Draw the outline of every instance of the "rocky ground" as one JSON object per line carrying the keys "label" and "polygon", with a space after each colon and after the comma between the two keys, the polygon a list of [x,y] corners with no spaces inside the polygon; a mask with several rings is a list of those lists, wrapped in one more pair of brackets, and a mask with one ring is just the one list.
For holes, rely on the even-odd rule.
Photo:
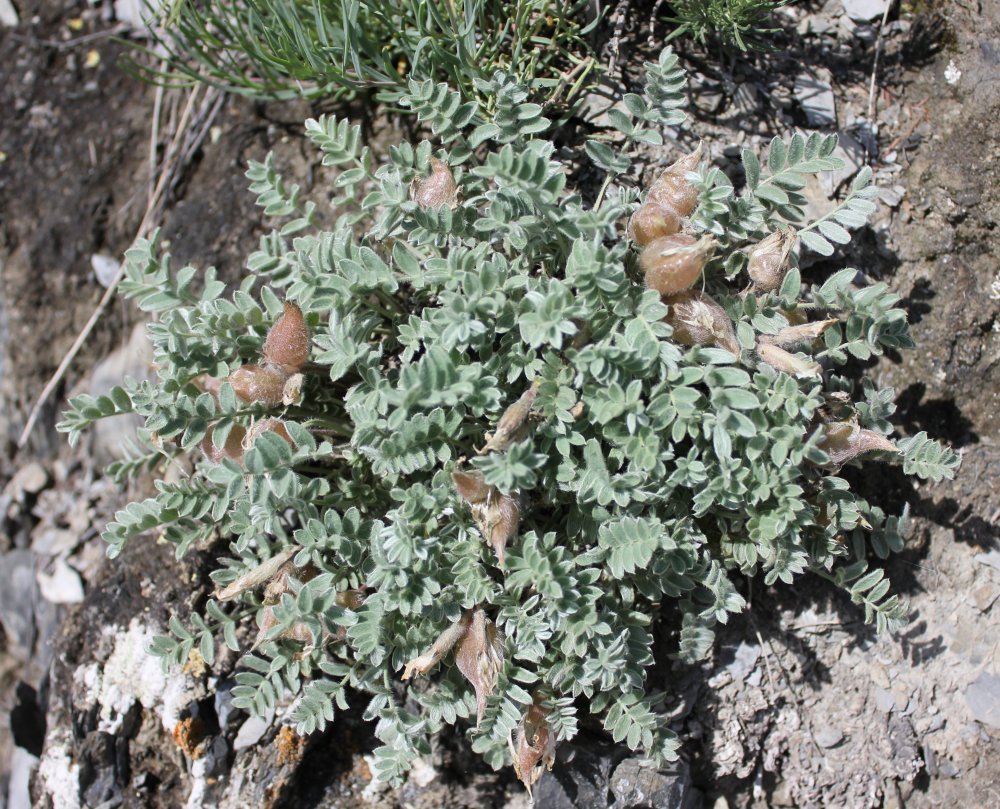
{"label": "rocky ground", "polygon": [[[883,27],[881,0],[827,0],[788,7],[774,53],[756,60],[719,60],[684,50],[696,113],[682,139],[704,138],[715,163],[735,173],[739,149],[797,129],[839,131],[849,166],[873,165],[882,203],[874,221],[845,250],[804,270],[807,279],[848,264],[902,294],[919,348],[872,365],[866,372],[896,389],[900,432],[926,431],[961,448],[965,462],[955,482],[917,487],[894,469],[869,466],[855,478],[871,499],[898,513],[908,504],[913,526],[905,551],[887,566],[894,583],[912,602],[913,621],[897,636],[876,638],[849,600],[825,586],[749,588],[752,610],[722,632],[712,664],[687,669],[662,661],[651,684],[676,695],[673,709],[685,756],[672,771],[651,772],[594,732],[559,750],[557,768],[535,787],[535,805],[543,809],[655,807],[1000,807],[1000,646],[996,629],[1000,593],[998,397],[1000,393],[1000,265],[995,221],[1000,207],[1000,1],[942,0],[892,7]],[[249,720],[229,703],[232,659],[165,678],[144,648],[174,610],[185,610],[205,594],[204,558],[176,562],[162,545],[134,543],[114,564],[105,564],[98,533],[126,497],[100,474],[128,425],[117,425],[73,451],[51,427],[67,393],[107,388],[120,374],[149,372],[134,311],[118,303],[109,308],[22,450],[15,446],[29,407],[96,305],[108,272],[146,220],[151,196],[148,145],[156,92],[120,72],[109,32],[125,32],[112,3],[18,2],[19,26],[0,28],[0,262],[0,515],[0,806],[93,807],[528,807],[530,801],[510,774],[494,774],[470,755],[462,735],[447,736],[401,791],[373,786],[365,758],[373,739],[358,714],[345,714],[327,734],[300,740],[279,721]],[[215,265],[232,280],[261,227],[241,172],[272,148],[292,175],[309,179],[315,161],[297,135],[307,107],[202,97],[206,135],[175,174],[158,213],[176,260]],[[627,3],[616,84],[629,86],[664,31],[649,27],[649,3]],[[170,94],[161,98],[163,151],[184,107]],[[850,175],[847,171],[810,190],[816,207]]]}

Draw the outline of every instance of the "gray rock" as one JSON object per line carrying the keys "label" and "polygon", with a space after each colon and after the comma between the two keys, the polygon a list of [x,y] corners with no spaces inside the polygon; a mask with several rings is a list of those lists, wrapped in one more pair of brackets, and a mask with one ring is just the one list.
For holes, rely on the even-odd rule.
{"label": "gray rock", "polygon": [[250,717],[242,724],[233,744],[233,748],[237,751],[252,747],[263,737],[274,721],[274,713],[273,709],[262,717]]}
{"label": "gray rock", "polygon": [[690,809],[697,797],[691,787],[690,774],[686,764],[679,761],[660,770],[643,763],[642,759],[630,758],[618,765],[611,778],[611,790],[615,798],[613,809]]}
{"label": "gray rock", "polygon": [[974,719],[994,729],[1000,729],[1000,678],[985,671],[966,689],[966,703]]}
{"label": "gray rock", "polygon": [[745,681],[750,673],[754,670],[761,654],[761,647],[756,644],[749,644],[742,641],[736,649],[733,660],[727,667],[727,669],[736,681]]}
{"label": "gray rock", "polygon": [[888,713],[892,711],[895,706],[895,700],[892,692],[884,688],[876,687],[875,692],[875,700],[877,709],[884,713]]}
{"label": "gray rock", "polygon": [[117,276],[121,268],[121,263],[116,259],[110,256],[99,254],[93,254],[91,257],[91,266],[97,280],[104,288],[110,287]]}
{"label": "gray rock", "polygon": [[841,729],[828,725],[824,725],[815,730],[813,735],[816,742],[820,747],[827,748],[831,748],[836,746],[843,740],[844,734]]}
{"label": "gray rock", "polygon": [[820,180],[825,193],[832,197],[841,185],[855,176],[865,163],[866,157],[866,147],[850,133],[840,130],[838,134],[838,144],[831,157],[840,158],[844,164],[842,168],[836,170],[824,172],[820,175]]}
{"label": "gray rock", "polygon": [[868,22],[876,18],[880,18],[884,13],[889,0],[841,0],[846,15],[851,19],[857,22]]}
{"label": "gray rock", "polygon": [[9,764],[10,769],[9,776],[7,798],[7,809],[31,809],[32,804],[29,793],[29,780],[32,772],[37,766],[39,759],[21,747],[14,747]]}
{"label": "gray rock", "polygon": [[4,582],[0,589],[0,616],[11,653],[17,658],[24,661],[30,656],[36,640],[36,632],[34,616],[34,604],[36,597],[35,569],[37,560],[34,554],[28,551],[16,550],[0,555],[0,582]]}
{"label": "gray rock", "polygon": [[611,766],[611,755],[581,747],[562,745],[557,748],[557,761],[552,771],[546,772],[533,789],[534,805],[537,809],[607,809]]}
{"label": "gray rock", "polygon": [[11,1],[12,0],[0,0],[0,24],[11,27],[19,25],[19,16]]}
{"label": "gray rock", "polygon": [[52,604],[69,604],[82,602],[84,598],[84,588],[79,573],[75,570],[64,560],[59,559],[55,561],[52,572],[48,573],[40,571],[37,575],[37,579],[42,596]]}
{"label": "gray rock", "polygon": [[973,558],[975,562],[992,567],[1000,571],[1000,551],[994,550],[987,553],[976,554]]}
{"label": "gray rock", "polygon": [[[89,393],[94,396],[107,395],[113,387],[122,383],[125,378],[143,379],[151,376],[152,348],[145,331],[145,324],[138,324],[134,329],[127,345],[113,352],[95,367],[91,377]],[[92,451],[100,462],[123,458],[125,442],[133,438],[136,430],[144,422],[141,417],[129,414],[103,419],[95,424],[92,431],[93,437]]]}
{"label": "gray rock", "polygon": [[812,72],[802,72],[796,77],[794,87],[794,96],[802,108],[810,126],[819,127],[827,127],[837,125],[835,99],[831,83],[832,76],[829,70],[822,68],[817,68]]}

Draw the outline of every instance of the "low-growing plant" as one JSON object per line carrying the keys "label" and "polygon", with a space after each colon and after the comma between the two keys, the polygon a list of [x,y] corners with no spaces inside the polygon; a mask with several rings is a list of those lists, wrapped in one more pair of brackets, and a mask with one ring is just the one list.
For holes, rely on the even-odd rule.
{"label": "low-growing plant", "polygon": [[[587,34],[596,20],[588,24],[585,17],[586,0],[399,0],[392,2],[325,0],[209,0],[202,2],[175,0],[158,13],[163,22],[151,28],[155,46],[146,50],[151,61],[128,60],[129,69],[145,78],[169,84],[207,82],[233,92],[260,98],[335,98],[360,92],[372,92],[382,101],[395,104],[407,89],[408,79],[444,81],[470,99],[478,97],[477,81],[489,80],[497,69],[504,69],[538,99],[550,98],[558,87],[564,101],[577,90],[594,64],[587,56]],[[154,67],[166,58],[166,69]]]}
{"label": "low-growing plant", "polygon": [[[259,715],[294,695],[287,719],[305,734],[325,726],[355,691],[369,695],[366,716],[376,723],[375,773],[397,782],[447,723],[468,726],[474,748],[495,768],[509,761],[529,787],[553,760],[553,746],[575,736],[581,713],[599,716],[612,738],[659,761],[674,757],[678,743],[661,706],[671,695],[646,679],[656,652],[699,661],[711,651],[714,626],[745,609],[744,584],[752,577],[796,587],[816,575],[840,585],[880,631],[904,622],[907,609],[869,558],[901,550],[906,522],[858,496],[838,470],[861,462],[901,464],[904,472],[935,480],[953,475],[959,458],[921,433],[891,441],[892,392],[836,374],[839,365],[911,345],[898,295],[846,268],[817,283],[803,283],[795,255],[803,248],[829,255],[875,207],[868,169],[859,174],[845,199],[818,221],[803,222],[807,175],[840,167],[833,135],[772,140],[766,163],[744,151],[747,186],[740,192],[697,151],[667,168],[639,202],[630,156],[636,143],[662,144],[660,128],[682,122],[683,76],[668,50],[648,69],[645,95],[629,94],[611,118],[617,137],[588,142],[585,152],[608,176],[592,206],[571,186],[538,109],[523,116],[509,77],[494,76],[491,120],[469,131],[447,112],[465,101],[442,85],[430,99],[407,99],[442,142],[394,145],[381,166],[359,142],[359,128],[330,116],[306,122],[306,134],[337,174],[331,188],[336,224],[317,230],[316,210],[281,180],[270,160],[247,171],[266,213],[286,219],[248,259],[249,276],[228,299],[212,271],[173,270],[154,237],[129,249],[123,292],[149,314],[158,381],[128,381],[105,398],[76,397],[60,426],[74,441],[93,420],[128,411],[145,416],[144,452],[110,470],[120,479],[185,454],[198,459],[192,475],[157,484],[157,495],[122,509],[103,535],[113,557],[135,536],[154,531],[182,555],[195,547],[217,553],[214,598],[152,647],[167,665],[183,664],[196,649],[211,664],[219,642],[241,653],[234,703]],[[676,649],[653,648],[659,620],[679,628]]]}
{"label": "low-growing plant", "polygon": [[774,12],[779,8],[789,5],[796,0],[671,0],[667,19],[675,28],[668,37],[668,41],[684,36],[691,37],[701,45],[717,44],[728,50],[767,50],[769,36],[780,29],[767,26]]}

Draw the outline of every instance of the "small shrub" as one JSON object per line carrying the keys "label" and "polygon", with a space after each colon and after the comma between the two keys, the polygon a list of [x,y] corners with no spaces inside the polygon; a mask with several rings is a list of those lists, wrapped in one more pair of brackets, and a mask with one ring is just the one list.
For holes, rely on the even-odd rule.
{"label": "small shrub", "polygon": [[186,625],[175,618],[152,649],[168,664],[183,664],[195,648],[211,664],[219,641],[242,653],[235,704],[259,715],[287,695],[298,695],[289,716],[302,734],[325,726],[353,691],[369,694],[367,716],[376,723],[378,778],[397,782],[445,724],[469,726],[474,749],[496,768],[511,760],[529,786],[551,762],[554,744],[574,737],[581,712],[597,715],[614,739],[657,760],[673,758],[678,743],[659,707],[670,696],[646,687],[657,620],[679,626],[676,654],[697,661],[711,649],[714,626],[746,608],[741,586],[750,577],[797,586],[813,575],[834,581],[882,631],[905,621],[906,608],[869,560],[901,549],[906,522],[853,493],[840,467],[865,461],[901,464],[904,472],[935,480],[953,475],[959,459],[923,434],[891,441],[892,393],[836,375],[838,365],[911,345],[904,313],[884,283],[858,287],[856,270],[844,269],[818,284],[802,283],[794,246],[829,254],[875,209],[869,171],[861,171],[846,198],[820,221],[803,223],[806,175],[839,167],[833,135],[772,140],[766,162],[745,151],[746,188],[740,193],[696,152],[672,165],[643,196],[627,180],[633,143],[660,143],[659,126],[681,123],[684,79],[669,51],[647,69],[648,86],[611,117],[618,135],[586,143],[586,153],[608,176],[593,206],[570,187],[539,110],[516,100],[524,90],[503,74],[492,78],[489,118],[469,131],[447,111],[467,102],[443,86],[405,99],[444,145],[400,143],[377,168],[356,127],[329,116],[306,122],[306,134],[338,174],[331,187],[337,222],[326,231],[267,161],[247,171],[261,206],[284,221],[248,259],[249,276],[228,299],[212,271],[173,270],[153,238],[129,249],[124,293],[150,315],[158,382],[128,382],[105,398],[76,397],[60,426],[74,439],[95,419],[127,411],[145,416],[144,452],[110,470],[120,478],[188,454],[198,459],[195,473],[122,510],[104,534],[112,557],[137,535],[154,531],[183,554],[195,546],[217,552],[216,594]]}
{"label": "small shrub", "polygon": [[[205,82],[256,98],[334,98],[361,92],[373,94],[386,103],[396,103],[406,90],[408,79],[444,81],[468,98],[477,97],[477,81],[490,79],[497,69],[507,70],[538,99],[550,97],[563,83],[562,74],[580,66],[568,84],[583,80],[593,63],[584,64],[590,27],[584,20],[587,1],[559,2],[553,0],[399,0],[392,2],[325,0],[292,1],[236,0],[175,0],[160,27],[153,27],[154,47],[148,51],[152,65],[167,57],[165,72],[131,59],[127,65],[143,78],[169,83]],[[572,86],[559,90],[564,100],[573,94]]]}
{"label": "small shrub", "polygon": [[703,46],[716,43],[729,50],[767,50],[767,37],[780,29],[765,26],[776,9],[791,4],[795,0],[671,0],[669,6],[671,13],[666,19],[676,27],[669,36],[668,41],[685,36],[691,37]]}

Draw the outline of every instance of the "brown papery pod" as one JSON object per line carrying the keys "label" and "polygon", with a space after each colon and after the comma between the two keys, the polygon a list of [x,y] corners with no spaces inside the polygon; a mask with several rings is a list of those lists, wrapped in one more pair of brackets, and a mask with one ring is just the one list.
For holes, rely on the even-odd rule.
{"label": "brown papery pod", "polygon": [[689,216],[698,204],[698,191],[686,177],[687,173],[696,169],[701,162],[703,149],[700,142],[698,148],[693,152],[681,158],[667,168],[651,186],[647,195],[646,202],[652,202],[671,208],[683,217]]}
{"label": "brown papery pod", "polygon": [[523,438],[527,431],[527,420],[537,394],[538,384],[534,382],[518,399],[505,410],[498,422],[495,432],[490,436],[482,449],[477,451],[479,455],[491,451],[504,451],[513,443]]}
{"label": "brown papery pod", "polygon": [[465,612],[459,620],[450,626],[437,638],[429,649],[417,657],[412,659],[405,664],[402,679],[409,680],[415,674],[425,674],[439,662],[443,657],[465,634],[472,624],[473,614],[471,610]]}
{"label": "brown papery pod", "polygon": [[414,181],[414,200],[422,209],[435,208],[446,204],[450,208],[456,208],[458,204],[457,187],[452,173],[448,165],[436,158],[432,158],[430,162],[431,168],[431,175]]}
{"label": "brown papery pod", "polygon": [[662,295],[673,295],[690,288],[698,280],[707,261],[714,251],[717,243],[711,236],[705,236],[698,240],[686,233],[657,238],[645,246],[639,257],[640,268],[642,269],[646,286],[657,291]]}
{"label": "brown papery pod", "polygon": [[775,232],[753,247],[749,252],[747,270],[756,292],[768,293],[779,289],[789,269],[789,258],[796,239],[795,233],[789,229]]}
{"label": "brown papery pod", "polygon": [[516,774],[531,795],[531,788],[541,777],[546,769],[551,770],[555,761],[555,736],[548,725],[546,717],[547,712],[536,703],[531,705],[514,732],[510,743],[513,766]]}
{"label": "brown papery pod", "polygon": [[271,363],[285,372],[286,376],[296,373],[307,363],[310,351],[310,333],[301,310],[296,304],[286,301],[284,305],[283,314],[274,324],[269,331],[263,349],[263,355],[267,363]]}
{"label": "brown papery pod", "polygon": [[884,436],[874,431],[860,428],[855,423],[845,422],[833,422],[822,425],[823,436],[817,447],[829,455],[831,464],[839,467],[862,454],[873,451],[899,452],[896,446]]}
{"label": "brown papery pod", "polygon": [[498,563],[502,568],[505,563],[505,547],[516,536],[520,517],[520,507],[516,495],[500,493],[495,487],[490,487],[493,491],[486,500],[471,506],[474,518],[487,544],[494,549],[498,558]]}
{"label": "brown papery pod", "polygon": [[277,407],[282,405],[283,399],[283,390],[287,375],[278,368],[268,365],[262,366],[254,364],[248,364],[242,366],[231,373],[228,379],[237,397],[248,403],[259,403],[269,407]]}
{"label": "brown papery pod", "polygon": [[348,590],[336,592],[335,603],[339,607],[356,611],[364,604],[365,599],[365,595],[364,591],[357,589],[348,589]]}
{"label": "brown papery pod", "polygon": [[664,299],[670,308],[664,320],[674,329],[671,339],[681,344],[693,346],[717,346],[729,351],[738,357],[740,350],[733,324],[724,308],[703,291],[688,290]]}
{"label": "brown papery pod", "polygon": [[243,455],[243,444],[246,434],[246,430],[238,424],[234,424],[228,434],[223,448],[215,447],[213,440],[213,429],[209,428],[200,446],[211,461],[219,463],[225,458],[229,458],[238,462],[242,461]]}
{"label": "brown papery pod", "polygon": [[757,353],[761,360],[778,370],[795,377],[812,376],[822,376],[822,368],[818,363],[801,357],[775,345],[758,340]]}
{"label": "brown papery pod", "polygon": [[254,568],[246,572],[225,587],[214,594],[216,600],[222,602],[230,600],[248,590],[253,589],[273,579],[281,568],[288,562],[299,548],[289,547]]}
{"label": "brown papery pod", "polygon": [[481,608],[477,608],[473,613],[471,622],[467,630],[458,642],[455,659],[458,668],[475,689],[477,704],[477,727],[485,712],[487,699],[496,687],[498,676],[504,661],[503,636]]}
{"label": "brown papery pod", "polygon": [[759,339],[760,343],[773,345],[785,348],[790,348],[797,345],[811,343],[821,336],[824,332],[837,323],[838,319],[829,319],[821,321],[817,321],[786,327],[773,335],[761,335]]}
{"label": "brown papery pod", "polygon": [[485,483],[481,474],[477,472],[468,472],[457,470],[452,473],[453,481],[460,496],[471,505],[484,503],[491,494],[497,492],[495,488]]}
{"label": "brown papery pod", "polygon": [[291,592],[290,578],[294,578],[303,584],[318,576],[319,571],[313,564],[309,563],[300,568],[296,567],[293,561],[289,560],[280,567],[264,590],[264,599],[266,603],[276,604],[282,595]]}
{"label": "brown papery pod", "polygon": [[635,211],[630,218],[627,229],[629,237],[640,246],[644,246],[657,238],[678,233],[680,229],[680,215],[672,208],[668,206],[651,202],[646,202]]}

